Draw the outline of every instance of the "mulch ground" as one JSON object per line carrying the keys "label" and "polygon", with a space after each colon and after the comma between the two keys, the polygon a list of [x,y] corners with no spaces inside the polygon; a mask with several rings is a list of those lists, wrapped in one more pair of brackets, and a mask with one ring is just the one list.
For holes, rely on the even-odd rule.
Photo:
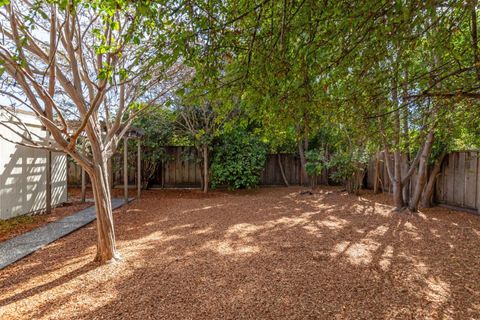
{"label": "mulch ground", "polygon": [[0,242],[7,240],[19,235],[27,232],[44,225],[75,213],[92,205],[92,203],[83,203],[78,201],[66,202],[60,206],[53,208],[51,214],[46,214],[26,215],[2,221],[0,219]]}
{"label": "mulch ground", "polygon": [[234,193],[214,192],[205,196],[197,191],[152,191],[144,193],[143,198],[117,210],[115,216],[118,247],[123,257],[123,262],[99,266],[92,262],[95,252],[95,223],[61,239],[0,272],[0,319],[347,319],[480,319],[480,216],[438,208],[423,210],[417,217],[392,212],[388,196],[368,193],[358,197],[345,194],[337,188],[322,188],[310,196],[299,195],[300,188],[287,188],[268,188]]}

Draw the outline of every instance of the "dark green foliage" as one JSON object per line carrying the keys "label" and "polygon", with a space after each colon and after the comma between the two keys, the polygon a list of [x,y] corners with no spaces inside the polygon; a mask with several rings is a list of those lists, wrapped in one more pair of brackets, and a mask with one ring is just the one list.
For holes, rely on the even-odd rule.
{"label": "dark green foliage", "polygon": [[[166,155],[164,147],[170,144],[173,136],[175,115],[171,110],[159,107],[154,109],[149,113],[135,119],[133,126],[145,129],[145,134],[142,141],[142,183],[145,189],[147,188],[162,161],[165,160]],[[136,166],[136,158],[132,152],[130,160],[132,166]],[[129,150],[135,150],[132,145]],[[130,143],[134,143],[132,140]]]}
{"label": "dark green foliage", "polygon": [[212,175],[212,187],[226,186],[230,189],[252,188],[258,185],[260,175],[266,159],[266,146],[256,137],[244,131],[237,130],[221,136],[219,145],[215,149],[211,167]]}
{"label": "dark green foliage", "polygon": [[312,149],[307,152],[306,153],[306,158],[307,162],[305,168],[307,172],[310,176],[320,175],[327,164],[323,150]]}
{"label": "dark green foliage", "polygon": [[330,177],[335,181],[343,184],[349,193],[357,193],[361,188],[363,179],[370,156],[364,151],[355,147],[353,150],[345,151],[340,151],[332,155],[328,165],[329,167],[334,169]]}

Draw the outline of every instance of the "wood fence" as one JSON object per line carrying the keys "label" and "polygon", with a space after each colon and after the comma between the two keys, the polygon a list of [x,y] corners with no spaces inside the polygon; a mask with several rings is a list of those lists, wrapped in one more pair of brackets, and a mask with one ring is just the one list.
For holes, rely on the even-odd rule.
{"label": "wood fence", "polygon": [[[466,152],[455,152],[446,156],[442,164],[440,175],[437,179],[434,195],[434,201],[438,203],[468,209],[480,211],[480,151],[468,151]],[[193,147],[165,147],[166,159],[159,166],[153,180],[153,187],[178,188],[192,187],[197,188],[201,186],[201,167],[200,158]],[[296,154],[268,154],[265,165],[260,177],[260,185],[267,186],[277,186],[284,185],[279,164],[279,157],[282,164],[285,174],[290,185],[302,185],[302,180],[300,160]],[[80,186],[81,178],[81,169],[72,161],[68,161],[68,186]],[[114,185],[123,185],[123,168],[121,155],[115,155],[112,160]],[[380,165],[380,174],[381,188],[386,192],[392,192],[392,188],[386,167],[381,160]],[[368,165],[365,184],[369,188],[373,188],[375,167],[375,161],[371,161]],[[134,162],[129,168],[128,176],[130,185],[136,184],[136,168]],[[327,173],[314,179],[316,184],[328,184]],[[408,169],[404,166],[402,174],[406,174]],[[413,193],[413,183],[410,183],[409,188]],[[410,181],[415,181],[416,177],[415,172]]]}
{"label": "wood fence", "polygon": [[[379,164],[380,167],[379,172],[380,188],[385,192],[393,192],[393,187],[390,181],[388,174],[387,168],[382,158]],[[374,159],[369,162],[367,169],[366,180],[366,184],[367,188],[372,189],[374,188],[375,170],[375,166],[376,164]],[[407,174],[408,170],[407,166],[402,166],[402,176]],[[416,173],[414,173],[410,181],[416,180]],[[405,157],[406,156],[402,156],[402,163],[407,163]],[[412,192],[413,187],[410,183],[409,187]],[[392,164],[393,162],[393,154],[392,156]]]}
{"label": "wood fence", "polygon": [[438,177],[435,192],[435,200],[439,203],[451,205],[463,208],[480,210],[480,152],[474,151],[468,151],[466,152],[457,152],[449,154],[444,160],[442,164],[441,175]]}
{"label": "wood fence", "polygon": [[[434,195],[434,202],[465,209],[480,211],[480,151],[465,151],[463,152],[455,152],[448,155],[444,158],[439,176],[437,178]],[[384,191],[391,192],[391,185],[385,164],[381,160],[379,177]],[[367,187],[373,189],[375,166],[375,161],[371,161],[368,165],[366,183]],[[415,173],[411,180],[413,182],[417,178]],[[413,191],[413,183],[410,184],[410,191]],[[408,169],[403,168],[403,175]],[[431,167],[428,173],[430,174]]]}
{"label": "wood fence", "polygon": [[[202,171],[200,157],[194,148],[190,147],[165,147],[165,160],[159,165],[152,182],[153,187],[177,188],[200,187],[202,179],[201,177]],[[294,154],[268,154],[265,165],[260,177],[260,185],[269,186],[284,185],[284,181],[281,174],[279,157],[282,164],[285,175],[290,185],[300,185],[302,182],[300,159]],[[121,155],[116,155],[112,158],[113,176],[113,185],[123,185],[123,168]],[[68,164],[68,186],[81,186],[81,168],[71,160]],[[136,164],[132,162],[128,170],[128,181],[130,185],[136,184]],[[314,181],[318,184],[326,184],[326,174],[321,177],[316,177]],[[87,184],[89,184],[88,175],[87,177]]]}

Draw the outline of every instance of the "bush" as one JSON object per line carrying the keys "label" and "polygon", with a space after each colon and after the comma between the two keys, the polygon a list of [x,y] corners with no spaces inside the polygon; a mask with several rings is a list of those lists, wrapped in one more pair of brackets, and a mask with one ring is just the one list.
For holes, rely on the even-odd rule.
{"label": "bush", "polygon": [[220,142],[214,149],[214,153],[211,166],[212,178],[212,187],[226,186],[230,189],[250,188],[258,186],[260,176],[266,160],[266,146],[257,138],[244,131],[236,131],[224,135],[220,137]]}
{"label": "bush", "polygon": [[323,150],[313,149],[306,152],[306,160],[307,162],[305,168],[306,171],[309,176],[314,176],[322,174],[322,170],[326,167],[326,162]]}
{"label": "bush", "polygon": [[329,167],[336,169],[331,175],[331,178],[335,181],[344,184],[347,192],[357,194],[360,189],[361,189],[363,178],[365,174],[369,158],[367,153],[358,149],[347,152],[338,152],[333,155],[329,163]]}

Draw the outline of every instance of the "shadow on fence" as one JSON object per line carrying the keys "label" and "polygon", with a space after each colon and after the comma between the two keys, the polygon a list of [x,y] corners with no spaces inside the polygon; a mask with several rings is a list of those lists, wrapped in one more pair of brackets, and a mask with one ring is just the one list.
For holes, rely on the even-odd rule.
{"label": "shadow on fence", "polygon": [[[159,165],[151,183],[151,187],[180,188],[200,188],[202,183],[201,174],[201,157],[197,155],[194,148],[190,147],[165,147],[166,155],[165,160]],[[286,185],[281,173],[280,164],[281,163],[287,180],[290,185],[302,185],[302,180],[300,159],[294,154],[285,153],[283,154],[268,154],[264,169],[261,174],[260,181],[260,185],[269,186],[275,186]],[[118,154],[112,158],[113,185],[123,185],[123,163],[122,156]],[[69,160],[68,165],[68,186],[79,187],[81,184],[81,168],[74,161]],[[128,168],[128,181],[129,185],[135,185],[137,177],[135,164]],[[316,178],[316,184],[327,184],[326,174]],[[90,183],[87,174],[87,186]]]}
{"label": "shadow on fence", "polygon": [[[444,158],[439,176],[437,177],[434,195],[434,201],[437,203],[470,210],[480,210],[480,151],[463,151],[461,152],[454,152],[448,155]],[[379,172],[380,186],[384,192],[392,192],[392,188],[385,164],[381,160]],[[375,159],[369,163],[367,171],[367,180],[366,184],[368,188],[373,189],[375,170]],[[417,177],[415,173],[410,181],[410,192],[413,192],[413,183]],[[406,174],[407,169],[403,168],[402,174]],[[430,167],[428,174],[432,171]]]}

